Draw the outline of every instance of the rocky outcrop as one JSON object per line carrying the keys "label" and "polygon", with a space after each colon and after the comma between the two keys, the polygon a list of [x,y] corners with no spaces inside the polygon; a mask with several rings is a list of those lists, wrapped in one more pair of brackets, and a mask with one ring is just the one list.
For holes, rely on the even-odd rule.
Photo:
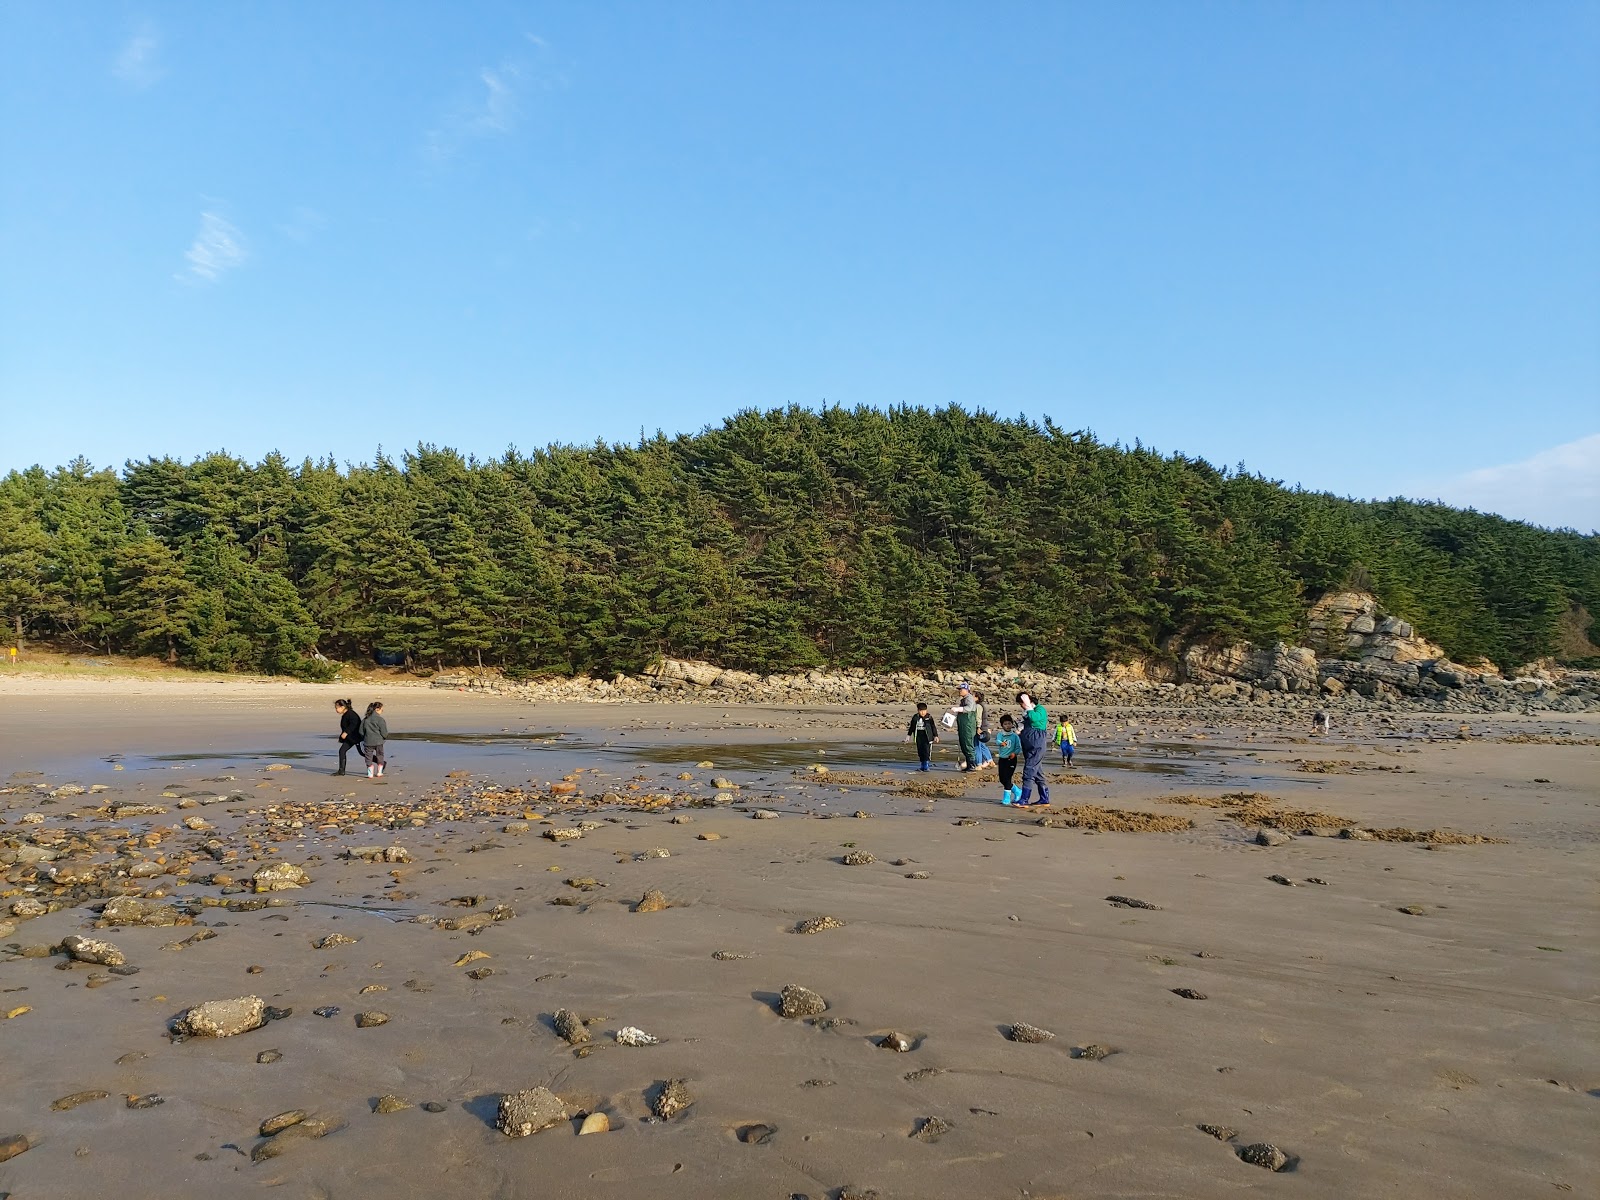
{"label": "rocky outcrop", "polygon": [[760,675],[696,661],[663,658],[640,676],[549,678],[517,684],[488,671],[436,676],[433,687],[513,695],[541,703],[721,702],[772,705],[854,705],[927,702],[937,710],[963,681],[984,693],[991,708],[1012,708],[1014,694],[1024,689],[1050,706],[1180,705],[1185,704],[1352,707],[1391,706],[1466,712],[1515,711],[1583,711],[1600,708],[1600,678],[1556,670],[1526,672],[1506,681],[1488,664],[1455,664],[1399,616],[1384,612],[1374,596],[1360,592],[1338,592],[1319,599],[1309,610],[1306,646],[1169,642],[1162,657],[1103,664],[1100,669],[1046,673],[1032,667],[886,672],[835,668]]}

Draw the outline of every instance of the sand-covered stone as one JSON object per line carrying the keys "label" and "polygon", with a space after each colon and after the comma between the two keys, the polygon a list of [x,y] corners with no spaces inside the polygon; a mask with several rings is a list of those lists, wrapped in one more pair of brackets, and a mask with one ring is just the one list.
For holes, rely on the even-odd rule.
{"label": "sand-covered stone", "polygon": [[294,1109],[278,1113],[263,1120],[259,1127],[260,1136],[271,1137],[294,1125],[298,1124],[306,1120],[309,1114],[304,1109]]}
{"label": "sand-covered stone", "polygon": [[29,1150],[31,1145],[29,1139],[24,1135],[8,1135],[0,1138],[0,1162],[5,1162]]}
{"label": "sand-covered stone", "polygon": [[590,1041],[590,1033],[580,1017],[572,1010],[563,1008],[556,1011],[553,1016],[552,1023],[557,1034],[572,1045],[577,1045]]}
{"label": "sand-covered stone", "polygon": [[861,865],[869,865],[877,861],[872,853],[862,850],[852,850],[845,854],[842,859],[844,865],[856,866]]}
{"label": "sand-covered stone", "polygon": [[796,927],[795,933],[810,935],[829,930],[843,928],[846,923],[829,915],[824,915],[802,920]]}
{"label": "sand-covered stone", "polygon": [[1049,1031],[1025,1022],[1018,1022],[1010,1025],[1009,1036],[1012,1041],[1021,1043],[1034,1044],[1042,1043],[1054,1039],[1056,1035]]}
{"label": "sand-covered stone", "polygon": [[1281,1149],[1269,1143],[1253,1143],[1238,1148],[1236,1152],[1241,1161],[1275,1172],[1282,1171],[1288,1164],[1288,1156]]}
{"label": "sand-covered stone", "polygon": [[127,962],[124,952],[110,942],[76,935],[68,935],[63,941],[63,947],[71,958],[77,961],[98,965],[111,966],[121,966]]}
{"label": "sand-covered stone", "polygon": [[663,1120],[670,1120],[679,1115],[694,1103],[694,1099],[684,1079],[671,1079],[659,1090],[651,1105],[653,1114]]}
{"label": "sand-covered stone", "polygon": [[783,1017],[793,1019],[818,1015],[826,1011],[827,1003],[821,995],[812,990],[797,984],[790,983],[783,986],[780,995],[779,1012]]}
{"label": "sand-covered stone", "polygon": [[568,1116],[565,1104],[545,1087],[535,1087],[501,1096],[497,1112],[496,1127],[509,1137],[525,1137],[563,1122]]}
{"label": "sand-covered stone", "polygon": [[669,904],[664,894],[659,889],[648,889],[635,905],[633,911],[637,913],[646,913],[662,911],[668,908]]}
{"label": "sand-covered stone", "polygon": [[174,1022],[174,1031],[191,1036],[219,1038],[233,1036],[259,1028],[265,1023],[265,1003],[260,997],[254,995],[229,999],[208,1001],[185,1010]]}

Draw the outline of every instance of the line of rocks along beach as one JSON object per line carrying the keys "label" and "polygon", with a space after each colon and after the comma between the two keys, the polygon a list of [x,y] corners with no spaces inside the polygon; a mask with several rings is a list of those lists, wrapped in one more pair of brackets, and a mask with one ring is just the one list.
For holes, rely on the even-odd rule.
{"label": "line of rocks along beach", "polygon": [[1331,736],[1312,738],[1304,709],[1202,702],[1074,708],[1083,766],[1054,771],[1056,804],[1046,812],[1001,809],[992,777],[960,777],[945,746],[931,778],[904,770],[904,705],[757,706],[689,684],[699,705],[553,705],[444,687],[385,692],[398,753],[386,781],[331,777],[331,688],[238,684],[198,690],[181,685],[16,687],[1,692],[0,886],[0,1194],[206,1196],[259,1188],[342,1197],[410,1195],[925,1197],[1422,1193],[1469,1197],[1579,1192],[1598,1172],[1591,1130],[1600,1084],[1594,1011],[1597,733],[1592,715],[1432,712],[1390,698],[1341,711]]}

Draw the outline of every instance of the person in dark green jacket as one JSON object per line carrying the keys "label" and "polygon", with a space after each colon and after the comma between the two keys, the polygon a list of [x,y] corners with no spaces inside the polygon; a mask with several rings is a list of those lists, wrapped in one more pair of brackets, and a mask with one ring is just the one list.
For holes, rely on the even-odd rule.
{"label": "person in dark green jacket", "polygon": [[947,710],[955,716],[961,756],[960,769],[965,772],[976,768],[976,738],[978,725],[979,705],[972,692],[969,684],[964,683],[960,685],[958,703]]}
{"label": "person in dark green jacket", "polygon": [[[1042,763],[1049,741],[1049,724],[1047,711],[1044,706],[1035,702],[1026,692],[1017,694],[1017,701],[1024,711],[1019,738],[1024,758],[1021,797],[1016,803],[1022,806],[1050,804],[1049,789],[1042,770]],[[1038,800],[1030,799],[1034,786],[1038,788]]]}

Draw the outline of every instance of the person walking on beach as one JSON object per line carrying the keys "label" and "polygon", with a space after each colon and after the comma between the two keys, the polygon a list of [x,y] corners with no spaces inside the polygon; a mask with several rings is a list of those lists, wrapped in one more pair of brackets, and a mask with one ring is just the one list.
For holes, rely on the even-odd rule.
{"label": "person walking on beach", "polygon": [[1000,717],[998,731],[995,735],[994,753],[1000,781],[1003,789],[1002,805],[1011,805],[1021,798],[1021,789],[1013,786],[1021,747],[1013,719],[1008,713]]}
{"label": "person walking on beach", "polygon": [[[1048,715],[1043,705],[1037,704],[1026,692],[1017,694],[1017,700],[1024,713],[1019,738],[1024,761],[1021,793],[1015,803],[1021,806],[1050,805],[1049,791],[1042,769],[1042,762],[1049,735]],[[1038,800],[1029,799],[1035,786],[1038,790]]]}
{"label": "person walking on beach", "polygon": [[960,684],[958,702],[946,710],[955,717],[961,756],[960,769],[964,772],[974,770],[978,706],[969,684]]}
{"label": "person walking on beach", "polygon": [[908,724],[906,737],[907,741],[915,740],[919,763],[919,770],[924,772],[931,771],[931,745],[938,740],[938,725],[930,713],[926,703],[919,703],[915,713]]}
{"label": "person walking on beach", "polygon": [[994,763],[994,756],[989,745],[991,733],[988,727],[984,693],[974,693],[976,705],[976,729],[973,766],[978,769]]}
{"label": "person walking on beach", "polygon": [[1076,745],[1075,731],[1070,721],[1064,716],[1059,719],[1053,735],[1053,740],[1058,747],[1061,755],[1063,767],[1071,767]]}
{"label": "person walking on beach", "polygon": [[360,733],[364,756],[368,766],[368,779],[382,777],[386,763],[385,744],[389,734],[387,723],[382,714],[383,704],[375,701],[368,705],[365,716],[360,725]]}
{"label": "person walking on beach", "polygon": [[338,768],[333,774],[341,776],[346,775],[347,757],[351,749],[360,749],[362,719],[354,712],[352,701],[348,699],[334,701],[335,710],[339,715],[340,726],[338,752]]}

